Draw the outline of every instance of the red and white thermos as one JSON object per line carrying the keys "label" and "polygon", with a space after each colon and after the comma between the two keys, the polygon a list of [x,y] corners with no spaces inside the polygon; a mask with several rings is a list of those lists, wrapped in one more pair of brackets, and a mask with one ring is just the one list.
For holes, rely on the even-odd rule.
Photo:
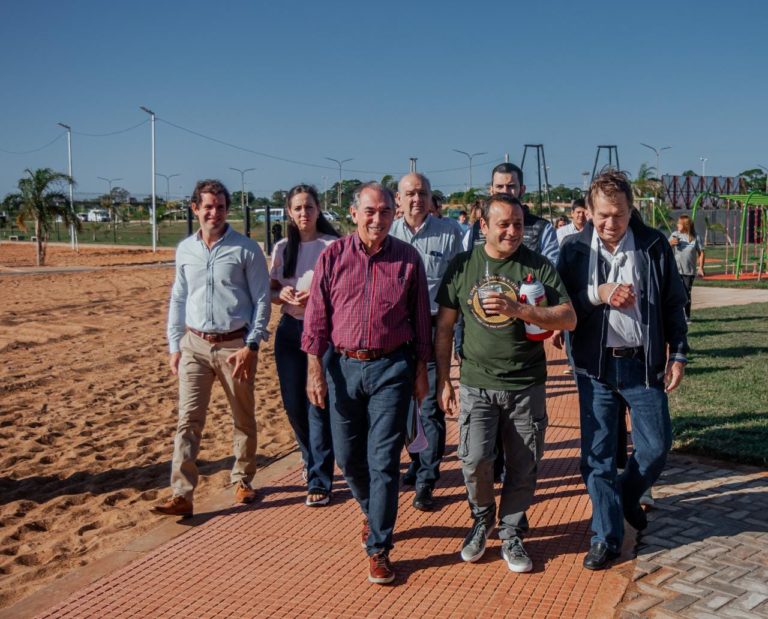
{"label": "red and white thermos", "polygon": [[[533,274],[529,273],[521,284],[520,288],[519,297],[521,302],[536,306],[546,306],[547,304],[545,288],[541,282],[535,278]],[[528,340],[540,341],[549,338],[554,332],[550,330],[545,330],[535,324],[524,322],[526,336]]]}

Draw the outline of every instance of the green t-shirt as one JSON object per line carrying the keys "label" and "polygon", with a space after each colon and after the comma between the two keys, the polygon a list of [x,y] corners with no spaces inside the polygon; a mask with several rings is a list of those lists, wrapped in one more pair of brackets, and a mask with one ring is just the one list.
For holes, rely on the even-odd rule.
{"label": "green t-shirt", "polygon": [[465,385],[478,388],[513,391],[544,383],[546,379],[546,359],[542,342],[526,339],[524,321],[499,315],[487,316],[483,310],[478,297],[478,288],[491,286],[517,300],[521,282],[530,273],[544,284],[548,306],[555,306],[569,301],[564,285],[549,260],[521,245],[513,255],[505,259],[489,258],[483,246],[476,246],[472,251],[460,254],[453,259],[446,272],[437,295],[439,305],[459,310],[465,320],[460,382]]}

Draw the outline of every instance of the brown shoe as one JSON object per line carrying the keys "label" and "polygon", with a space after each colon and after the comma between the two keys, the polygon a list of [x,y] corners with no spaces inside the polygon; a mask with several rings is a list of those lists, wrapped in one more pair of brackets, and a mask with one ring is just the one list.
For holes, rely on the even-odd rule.
{"label": "brown shoe", "polygon": [[255,501],[256,497],[256,491],[243,481],[242,480],[235,486],[235,502],[239,504],[249,504]]}
{"label": "brown shoe", "polygon": [[363,549],[367,549],[367,541],[370,533],[368,520],[364,518],[361,531],[361,545]]}
{"label": "brown shoe", "polygon": [[162,503],[151,508],[152,513],[174,516],[180,516],[184,518],[193,516],[193,503],[181,496],[173,496],[173,497]]}
{"label": "brown shoe", "polygon": [[395,578],[395,573],[390,562],[387,551],[382,551],[369,557],[369,574],[368,579],[371,583],[378,584],[387,584],[392,582]]}

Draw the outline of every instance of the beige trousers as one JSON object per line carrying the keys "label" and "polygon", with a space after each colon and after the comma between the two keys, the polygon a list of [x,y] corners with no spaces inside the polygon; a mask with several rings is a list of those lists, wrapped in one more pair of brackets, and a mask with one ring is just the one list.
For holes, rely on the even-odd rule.
{"label": "beige trousers", "polygon": [[233,419],[233,448],[235,460],[231,475],[232,484],[242,481],[249,485],[256,471],[257,431],[255,417],[254,382],[255,369],[251,367],[250,378],[244,381],[236,380],[232,377],[232,367],[225,359],[244,345],[243,338],[238,338],[218,343],[211,343],[187,331],[180,344],[178,427],[175,438],[171,477],[171,485],[174,496],[181,496],[191,501],[199,476],[196,461],[200,448],[201,437],[204,426],[214,380],[218,379],[222,385],[228,399]]}

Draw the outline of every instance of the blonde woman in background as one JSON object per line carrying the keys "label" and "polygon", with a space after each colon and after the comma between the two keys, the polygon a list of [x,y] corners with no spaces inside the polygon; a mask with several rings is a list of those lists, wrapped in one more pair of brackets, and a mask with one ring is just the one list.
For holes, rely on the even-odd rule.
{"label": "blonde woman in background", "polygon": [[676,230],[669,236],[669,241],[673,248],[676,263],[684,284],[688,298],[685,308],[686,320],[690,324],[691,314],[691,298],[693,282],[696,276],[704,277],[704,250],[700,238],[696,235],[693,222],[688,215],[682,215],[677,219]]}

